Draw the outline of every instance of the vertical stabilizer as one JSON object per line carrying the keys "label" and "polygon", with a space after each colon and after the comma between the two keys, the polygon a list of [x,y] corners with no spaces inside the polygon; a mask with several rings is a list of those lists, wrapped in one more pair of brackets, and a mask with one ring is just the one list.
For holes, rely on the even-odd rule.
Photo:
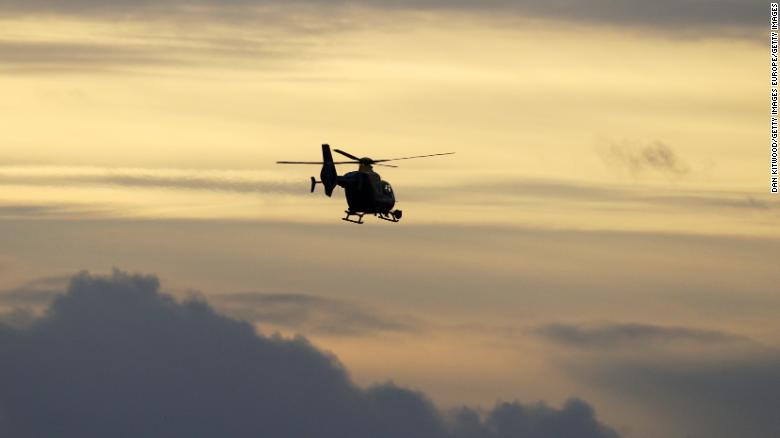
{"label": "vertical stabilizer", "polygon": [[328,144],[322,144],[323,165],[320,174],[320,178],[324,187],[326,195],[330,197],[337,184],[337,174],[330,148]]}

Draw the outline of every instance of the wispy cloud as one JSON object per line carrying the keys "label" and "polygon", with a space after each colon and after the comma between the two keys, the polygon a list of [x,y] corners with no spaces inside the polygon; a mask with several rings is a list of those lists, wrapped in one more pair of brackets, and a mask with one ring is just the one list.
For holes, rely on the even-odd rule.
{"label": "wispy cloud", "polygon": [[92,70],[99,66],[146,65],[157,64],[161,65],[179,63],[181,58],[176,58],[156,47],[125,44],[69,42],[11,40],[0,40],[0,65],[31,68],[65,68],[71,65],[73,69]]}
{"label": "wispy cloud", "polygon": [[229,61],[232,68],[241,68],[244,62],[236,62],[236,59],[251,60],[253,66],[270,64],[297,57],[303,57],[307,51],[315,48],[316,44],[298,36],[281,33],[275,34],[269,31],[256,31],[244,37],[225,36],[226,31],[214,31],[209,35],[194,36],[177,34],[162,26],[160,30],[144,33],[144,29],[127,30],[96,40],[87,36],[49,39],[43,38],[30,30],[28,34],[17,34],[0,39],[0,70],[7,72],[66,73],[94,72],[141,73],[157,68],[176,67],[214,67]]}
{"label": "wispy cloud", "polygon": [[191,190],[219,191],[241,193],[285,194],[290,195],[305,193],[305,184],[288,180],[264,178],[247,172],[139,169],[79,167],[61,168],[26,166],[28,167],[0,167],[0,184],[52,186],[70,185],[99,186],[118,186],[130,188]]}
{"label": "wispy cloud", "polygon": [[35,307],[48,304],[54,297],[64,292],[70,279],[70,276],[53,276],[34,279],[12,289],[0,290],[0,305],[10,306]]}
{"label": "wispy cloud", "polygon": [[587,325],[579,325],[556,323],[544,325],[535,329],[534,333],[556,343],[577,348],[599,348],[628,347],[639,348],[646,347],[651,344],[675,342],[717,343],[749,342],[749,338],[715,330],[710,330],[676,326],[664,326],[636,323],[622,323]]}
{"label": "wispy cloud", "polygon": [[[401,1],[373,0],[357,4],[346,0],[242,0],[231,2],[220,0],[105,1],[83,0],[11,0],[0,3],[0,15],[10,22],[17,18],[36,20],[45,17],[81,24],[88,30],[98,22],[103,29],[78,35],[52,32],[50,26],[37,29],[34,24],[19,32],[0,32],[0,71],[19,74],[88,73],[159,73],[171,67],[212,68],[227,65],[232,69],[253,68],[264,73],[284,61],[304,62],[318,56],[318,50],[335,36],[356,30],[381,28],[393,32],[404,26],[439,26],[467,16],[470,20],[481,19],[491,27],[501,26],[514,27],[526,20],[549,20],[588,26],[615,26],[653,30],[662,37],[730,37],[755,38],[755,31],[763,22],[763,7],[735,0],[704,0],[691,3],[668,0],[659,2],[590,0],[578,2],[567,2],[494,0],[490,1],[448,0]],[[309,78],[312,73],[305,70],[293,72],[288,69],[286,75]]]}
{"label": "wispy cloud", "polygon": [[602,153],[602,157],[607,164],[627,171],[634,176],[638,176],[648,173],[655,173],[678,178],[686,175],[690,172],[690,168],[674,150],[671,146],[661,141],[656,140],[649,142],[631,142],[625,141],[610,144]]}
{"label": "wispy cloud", "polygon": [[407,317],[391,316],[350,301],[302,294],[233,293],[212,296],[212,300],[218,308],[235,317],[252,322],[282,327],[306,334],[316,334],[358,336],[387,332],[409,332],[417,330],[419,322]]}
{"label": "wispy cloud", "polygon": [[[537,179],[520,177],[452,184],[446,186],[410,185],[405,187],[403,200],[418,201],[449,199],[460,202],[509,203],[536,202],[541,199],[567,203],[611,205],[640,210],[652,207],[706,209],[716,211],[725,209],[736,210],[779,211],[780,206],[749,193],[669,188],[655,188],[651,191],[636,185],[601,184],[561,179]],[[227,192],[253,194],[308,195],[305,182],[245,171],[215,170],[159,169],[78,167],[0,166],[0,185],[59,186],[116,186],[128,188]],[[9,214],[16,208],[21,214],[27,208],[32,214],[37,207],[20,205],[10,206],[4,208]]]}
{"label": "wispy cloud", "polygon": [[108,208],[94,204],[50,202],[36,203],[38,204],[28,203],[0,203],[0,218],[5,219],[14,219],[19,218],[21,219],[38,218],[63,219],[85,217],[89,216],[95,218],[117,216]]}
{"label": "wispy cloud", "polygon": [[699,212],[703,209],[714,211],[731,210],[740,211],[751,210],[767,212],[780,212],[780,205],[761,199],[751,192],[745,192],[697,189],[646,187],[635,184],[604,184],[562,179],[537,179],[520,177],[499,179],[492,181],[478,181],[442,186],[412,186],[404,192],[407,199],[419,200],[446,199],[470,203],[500,204],[512,204],[535,203],[541,200],[565,203],[597,205],[601,208],[610,207],[619,207],[623,209],[645,210],[649,208],[684,209],[696,208]]}
{"label": "wispy cloud", "polygon": [[55,297],[64,293],[71,276],[52,276],[35,279],[13,288],[0,291],[0,323],[14,327],[21,328],[30,326],[39,317],[42,312],[52,301]]}
{"label": "wispy cloud", "polygon": [[[647,2],[636,0],[617,2],[602,0],[591,0],[579,2],[569,2],[534,0],[525,1],[501,0],[476,1],[464,0],[449,1],[445,0],[404,0],[400,1],[380,0],[371,0],[362,3],[363,8],[388,11],[414,11],[437,12],[449,11],[565,20],[583,23],[599,23],[670,28],[677,26],[695,27],[714,26],[723,28],[756,27],[762,23],[764,8],[758,3],[747,3],[735,0],[705,0],[694,2],[681,2],[670,0]],[[220,0],[202,0],[194,3],[182,0],[146,1],[114,0],[98,2],[93,0],[75,0],[66,2],[53,0],[28,1],[13,0],[3,2],[0,9],[7,14],[53,14],[134,18],[165,16],[171,18],[201,14],[208,14],[225,19],[239,20],[255,14],[279,14],[281,9],[297,14],[299,20],[302,11],[333,15],[334,11],[344,13],[354,9],[354,4],[345,0],[296,0],[292,1],[268,0],[242,0],[231,2]]]}

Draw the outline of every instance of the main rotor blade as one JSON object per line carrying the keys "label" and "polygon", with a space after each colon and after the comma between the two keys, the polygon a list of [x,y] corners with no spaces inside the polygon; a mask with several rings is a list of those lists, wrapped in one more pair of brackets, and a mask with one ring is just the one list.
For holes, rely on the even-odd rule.
{"label": "main rotor blade", "polygon": [[[325,164],[324,162],[320,161],[315,162],[313,161],[278,161],[275,163],[280,164]],[[333,164],[359,164],[359,162],[357,161],[341,161],[337,162],[333,162]]]}
{"label": "main rotor blade", "polygon": [[361,159],[349,153],[339,149],[334,149],[334,152],[336,152],[347,157],[352,159],[358,161]]}
{"label": "main rotor blade", "polygon": [[403,160],[410,159],[427,157],[456,154],[454,153],[456,152],[449,152],[445,153],[441,153],[425,155],[413,156],[396,158],[372,160],[374,162],[372,163],[377,163],[389,161]]}
{"label": "main rotor blade", "polygon": [[385,164],[373,163],[373,165],[387,167],[396,168],[400,166],[394,165]]}

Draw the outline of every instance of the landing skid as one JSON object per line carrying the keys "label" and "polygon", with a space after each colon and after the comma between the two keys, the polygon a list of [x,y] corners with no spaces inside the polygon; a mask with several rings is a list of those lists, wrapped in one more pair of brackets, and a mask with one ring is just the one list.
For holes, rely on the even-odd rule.
{"label": "landing skid", "polygon": [[[391,212],[387,212],[371,213],[380,219],[385,220],[391,222],[399,222],[402,214],[400,210],[395,210]],[[358,224],[363,224],[363,216],[367,213],[362,213],[346,210],[345,212],[346,216],[341,220],[345,221]],[[351,218],[354,216],[357,216],[357,220]]]}
{"label": "landing skid", "polygon": [[376,216],[380,219],[392,222],[399,222],[400,218],[393,215],[389,213],[378,213],[374,215]]}
{"label": "landing skid", "polygon": [[[342,220],[358,224],[363,224],[362,220],[365,213],[357,213],[347,210],[345,211],[346,215]],[[351,219],[351,216],[357,216],[359,220],[355,220]]]}

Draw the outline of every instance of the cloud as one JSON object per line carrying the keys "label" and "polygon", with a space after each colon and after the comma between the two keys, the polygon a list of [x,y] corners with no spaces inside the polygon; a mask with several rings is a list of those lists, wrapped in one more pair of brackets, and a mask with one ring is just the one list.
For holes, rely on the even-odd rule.
{"label": "cloud", "polygon": [[126,187],[173,189],[218,191],[242,193],[289,194],[297,194],[308,193],[301,187],[305,187],[305,183],[297,183],[273,181],[247,181],[198,177],[173,177],[153,176],[123,175],[119,174],[100,177],[85,177],[69,180],[72,182],[90,184],[99,184],[116,185]]}
{"label": "cloud", "polygon": [[212,300],[219,309],[242,320],[279,326],[298,331],[302,333],[355,336],[385,332],[407,332],[416,330],[418,323],[405,318],[393,318],[376,311],[348,301],[301,294],[236,293],[213,296]]}
{"label": "cloud", "polygon": [[0,205],[0,217],[15,217],[34,216],[61,213],[64,206],[51,204],[46,205],[28,204],[8,204],[4,205]]}
{"label": "cloud", "polygon": [[0,290],[0,323],[19,328],[31,326],[45,307],[57,296],[63,293],[70,277],[53,276],[36,279],[14,288],[4,290]]}
{"label": "cloud", "polygon": [[103,206],[94,204],[64,203],[56,202],[48,203],[43,201],[39,204],[20,204],[16,203],[8,204],[4,204],[0,203],[0,219],[37,218],[60,219],[66,219],[90,217],[94,218],[103,217],[116,217],[116,212],[110,210],[109,206]]}
{"label": "cloud", "polygon": [[567,437],[588,438],[606,437],[619,438],[617,433],[596,423],[593,410],[587,403],[577,399],[571,399],[565,403],[562,409],[555,409],[541,402],[534,405],[524,405],[517,403],[498,403],[483,422],[477,412],[465,407],[454,414],[454,438],[512,438],[516,437],[533,438]]}
{"label": "cloud", "polygon": [[206,65],[212,66],[221,64],[220,60],[231,60],[231,66],[241,66],[235,62],[236,58],[250,59],[254,62],[266,63],[280,61],[296,54],[300,55],[312,46],[289,34],[284,38],[257,31],[251,37],[239,38],[222,37],[219,33],[196,37],[171,33],[164,27],[149,34],[144,34],[142,29],[124,34],[114,34],[100,42],[92,40],[66,40],[62,41],[42,40],[37,36],[30,40],[16,35],[14,39],[0,39],[0,67],[7,72],[104,72],[136,72],[147,71],[151,67],[165,67],[174,66],[190,68],[204,64],[203,57],[207,56],[210,60]]}
{"label": "cloud", "polygon": [[780,352],[755,352],[747,355],[716,357],[709,356],[693,359],[689,358],[661,357],[644,360],[611,360],[583,376],[587,380],[609,390],[626,403],[637,405],[650,415],[669,419],[677,435],[695,438],[731,438],[738,437],[771,438],[780,436],[780,418],[777,414],[777,407],[780,403]]}
{"label": "cloud", "polygon": [[780,401],[780,351],[766,347],[746,337],[721,331],[634,323],[586,325],[548,324],[535,329],[534,333],[556,344],[572,348],[558,359],[565,373],[578,379],[608,397],[618,400],[621,405],[646,417],[661,419],[655,422],[656,434],[667,436],[671,434],[693,438],[729,438],[745,436],[764,438],[780,436],[780,421],[776,414],[776,407]]}
{"label": "cloud", "polygon": [[16,328],[23,328],[31,326],[36,321],[36,315],[31,310],[23,308],[14,308],[13,310],[0,313],[0,325],[4,325]]}
{"label": "cloud", "polygon": [[46,305],[56,296],[62,294],[65,288],[68,283],[69,277],[57,276],[53,276],[35,279],[17,287],[5,290],[0,290],[0,305],[17,307],[21,306],[26,307],[34,307]]}
{"label": "cloud", "polygon": [[[377,310],[350,301],[304,294],[232,293],[213,295],[208,297],[219,311],[237,319],[253,323],[288,329],[302,334],[321,334],[343,336],[358,336],[388,332],[413,332],[420,328],[421,322],[410,317],[389,316]],[[6,321],[26,321],[32,310],[40,311],[56,297],[65,293],[70,277],[56,276],[35,279],[17,287],[0,291],[0,308],[4,307],[12,309],[6,316]]]}
{"label": "cloud", "polygon": [[72,278],[66,294],[55,298],[45,316],[23,329],[0,325],[0,436],[17,437],[50,436],[68,437],[207,436],[253,437],[262,436],[306,437],[403,437],[416,438],[458,437],[529,438],[554,436],[562,438],[615,438],[618,434],[596,421],[593,411],[584,401],[570,401],[561,409],[512,403],[499,405],[483,417],[471,415],[468,426],[476,428],[473,435],[462,421],[448,421],[423,394],[386,383],[363,390],[352,383],[345,369],[333,355],[314,348],[306,339],[258,335],[250,324],[219,315],[204,301],[192,300],[181,302],[159,292],[159,280],[153,276],[131,275],[117,271],[107,277],[82,273]]}
{"label": "cloud", "polygon": [[12,65],[18,68],[24,66],[29,69],[34,68],[38,70],[53,68],[59,71],[66,67],[79,71],[86,70],[94,71],[98,66],[143,65],[157,65],[172,64],[174,60],[169,53],[165,53],[156,47],[147,47],[117,44],[94,44],[70,42],[51,42],[29,41],[0,40],[0,65]]}
{"label": "cloud", "polygon": [[[709,26],[722,28],[757,27],[763,23],[766,6],[759,2],[745,2],[737,0],[698,0],[681,2],[672,0],[663,0],[652,2],[633,0],[617,2],[606,0],[590,0],[577,2],[533,0],[487,0],[483,1],[465,0],[370,0],[361,3],[361,7],[389,11],[418,11],[437,12],[448,11],[553,19],[585,23],[612,24],[635,26],[652,26],[664,28],[698,28]],[[8,14],[61,14],[87,16],[106,16],[140,18],[146,16],[164,16],[171,18],[180,15],[205,14],[219,15],[236,20],[258,13],[278,13],[278,8],[286,8],[300,16],[301,10],[315,10],[322,14],[346,13],[354,9],[353,3],[346,0],[295,0],[291,1],[269,0],[241,0],[228,2],[224,0],[201,0],[193,2],[184,0],[144,1],[116,0],[107,1],[87,0],[58,1],[54,0],[12,0],[1,3],[0,10]]]}
{"label": "cloud", "polygon": [[[436,202],[462,206],[481,205],[521,205],[530,209],[538,208],[540,200],[556,205],[579,209],[592,209],[602,214],[606,208],[638,212],[663,210],[670,212],[709,212],[739,214],[750,212],[772,219],[780,215],[780,205],[760,198],[749,192],[708,190],[687,190],[676,188],[655,188],[649,193],[646,187],[636,184],[596,184],[575,180],[514,177],[508,178],[462,182],[445,186],[439,185],[412,184],[404,186],[400,201],[425,203]],[[216,192],[257,196],[308,196],[308,182],[302,179],[298,181],[260,173],[243,171],[133,168],[18,166],[0,166],[0,185],[39,187],[113,187],[132,190],[178,190],[192,192]],[[127,212],[118,210],[116,205],[19,204],[0,204],[0,217],[71,217],[76,216],[107,217],[126,216]],[[312,170],[315,174],[319,170],[313,166]]]}
{"label": "cloud", "polygon": [[638,175],[648,172],[654,172],[675,177],[680,177],[688,174],[689,168],[678,156],[674,150],[667,144],[657,140],[646,143],[635,143],[625,142],[613,144],[601,155],[607,164],[626,169],[633,175]]}
{"label": "cloud", "polygon": [[637,185],[595,184],[575,180],[520,178],[499,179],[492,181],[477,181],[446,186],[410,186],[405,189],[404,200],[424,201],[441,200],[449,200],[460,203],[471,203],[495,205],[496,203],[517,204],[538,204],[539,199],[584,205],[593,205],[602,212],[606,203],[614,208],[642,211],[661,208],[669,210],[687,210],[694,207],[698,213],[704,209],[715,211],[731,210],[739,212],[750,211],[769,213],[780,213],[780,206],[776,203],[759,199],[752,193],[733,191],[666,189],[653,187],[652,194],[648,194],[648,188]]}
{"label": "cloud", "polygon": [[535,329],[534,333],[556,343],[569,346],[585,348],[597,347],[602,348],[629,346],[634,347],[651,343],[681,342],[718,343],[747,342],[747,338],[741,336],[714,330],[706,330],[675,326],[662,326],[646,324],[632,323],[589,325],[589,326],[555,323],[544,325]]}
{"label": "cloud", "polygon": [[27,166],[22,168],[12,167],[0,168],[0,184],[40,186],[80,185],[89,186],[116,186],[130,188],[193,190],[256,194],[309,194],[306,190],[308,182],[296,182],[284,180],[261,179],[248,175],[233,176],[215,171],[201,171],[209,175],[199,175],[195,172],[186,170],[122,169],[98,168],[54,168]]}
{"label": "cloud", "polygon": [[[332,36],[355,30],[380,28],[395,32],[402,26],[437,26],[465,16],[471,21],[478,17],[492,26],[519,27],[526,20],[552,20],[577,25],[616,26],[656,30],[663,36],[756,38],[756,30],[763,25],[765,8],[735,0],[655,1],[630,0],[626,1],[592,0],[576,2],[533,0],[454,1],[442,0],[405,1],[371,0],[358,4],[345,0],[237,0],[174,0],[148,1],[112,0],[12,0],[0,2],[0,16],[11,21],[16,17],[56,17],[80,23],[86,30],[97,23],[112,26],[112,30],[81,35],[69,32],[53,33],[48,25],[44,31],[29,26],[0,35],[0,71],[17,74],[44,73],[107,73],[160,74],[162,69],[177,67],[190,71],[194,68],[252,68],[267,74],[277,69],[284,80],[296,80],[288,68],[278,69],[285,60],[294,62],[283,67],[297,66],[319,56],[333,56],[321,52]],[[305,80],[317,80],[307,71],[296,75]],[[95,35],[100,35],[102,41],[96,42]],[[442,21],[431,18],[444,15]]]}

